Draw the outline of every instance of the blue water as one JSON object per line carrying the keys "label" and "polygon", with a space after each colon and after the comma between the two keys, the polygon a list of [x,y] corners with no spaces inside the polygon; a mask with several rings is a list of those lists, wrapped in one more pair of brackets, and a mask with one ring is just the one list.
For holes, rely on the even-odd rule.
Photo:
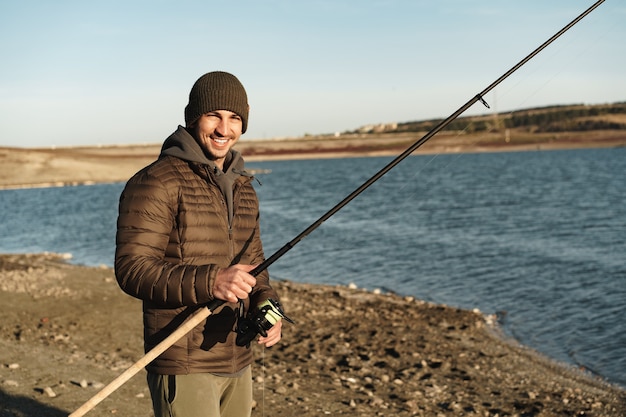
{"label": "blue water", "polygon": [[[426,300],[498,315],[505,331],[522,343],[560,361],[582,367],[626,388],[626,148],[607,149],[425,156],[410,156],[272,265],[269,272],[276,278],[312,283],[353,284],[370,289],[379,288]],[[91,186],[0,191],[0,252],[70,252],[78,264],[112,266],[117,202],[123,183]],[[262,232],[267,256],[274,253],[389,162],[392,158],[358,158],[346,159],[279,161],[248,164],[252,168],[272,170],[258,176],[263,186],[257,186],[262,210]]]}

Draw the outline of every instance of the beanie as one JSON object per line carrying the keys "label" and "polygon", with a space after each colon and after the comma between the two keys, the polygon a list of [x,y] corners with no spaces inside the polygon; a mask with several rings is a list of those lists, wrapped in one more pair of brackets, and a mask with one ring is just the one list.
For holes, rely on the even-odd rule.
{"label": "beanie", "polygon": [[226,110],[234,112],[242,118],[242,133],[245,133],[247,128],[249,106],[247,100],[247,94],[241,82],[233,75],[229,73],[220,71],[215,71],[202,75],[194,84],[189,95],[189,102],[185,109],[185,121],[187,126],[191,125],[201,116],[212,111],[221,110]]}

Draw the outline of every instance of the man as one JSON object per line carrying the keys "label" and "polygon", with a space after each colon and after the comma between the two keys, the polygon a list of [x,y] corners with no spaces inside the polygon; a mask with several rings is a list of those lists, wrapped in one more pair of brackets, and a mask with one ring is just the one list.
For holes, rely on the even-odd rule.
{"label": "man", "polygon": [[[253,358],[249,343],[238,343],[236,329],[241,317],[240,310],[251,311],[269,298],[278,301],[277,295],[270,285],[267,270],[255,277],[249,273],[265,259],[260,238],[258,200],[240,154],[232,148],[247,129],[249,107],[245,89],[234,75],[223,72],[210,72],[199,78],[191,89],[185,112],[186,127],[181,126],[164,141],[159,158],[133,176],[128,182],[120,198],[116,243],[115,270],[118,283],[125,292],[143,301],[145,350],[149,351],[172,332],[193,312],[214,300],[222,300],[226,303],[147,366],[149,385],[156,417],[183,417],[246,416],[251,414],[252,394],[251,362]],[[280,319],[264,336],[259,336],[258,343],[270,347],[280,340],[282,323]]]}

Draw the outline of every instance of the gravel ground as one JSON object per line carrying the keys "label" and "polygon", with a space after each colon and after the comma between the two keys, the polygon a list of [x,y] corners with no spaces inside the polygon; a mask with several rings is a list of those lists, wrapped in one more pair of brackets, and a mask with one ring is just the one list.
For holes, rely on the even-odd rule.
{"label": "gravel ground", "polygon": [[[256,358],[253,368],[255,405],[253,416],[310,416],[333,415],[394,416],[626,416],[626,392],[579,370],[554,362],[501,336],[493,317],[389,294],[379,294],[355,288],[311,285],[281,281],[275,282],[289,315],[296,321],[296,325],[285,325],[283,342],[269,349],[254,346]],[[68,264],[57,254],[0,255],[0,417],[19,416],[65,416],[78,408],[142,356],[141,304],[118,289],[111,269],[82,267]],[[90,416],[152,416],[143,370],[86,414]]]}

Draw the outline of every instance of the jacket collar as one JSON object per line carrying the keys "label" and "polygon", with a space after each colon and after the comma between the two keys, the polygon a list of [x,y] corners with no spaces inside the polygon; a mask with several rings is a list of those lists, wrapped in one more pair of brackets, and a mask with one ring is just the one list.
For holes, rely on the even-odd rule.
{"label": "jacket collar", "polygon": [[[176,131],[171,134],[164,142],[162,146],[160,156],[173,156],[183,160],[209,166],[211,171],[215,173],[221,172],[214,162],[207,158],[201,147],[189,132],[184,127],[179,125]],[[246,172],[244,168],[244,161],[239,152],[235,150],[231,149],[226,158],[225,165],[227,168],[224,174],[237,176],[240,175],[247,177],[253,177],[250,173]]]}

